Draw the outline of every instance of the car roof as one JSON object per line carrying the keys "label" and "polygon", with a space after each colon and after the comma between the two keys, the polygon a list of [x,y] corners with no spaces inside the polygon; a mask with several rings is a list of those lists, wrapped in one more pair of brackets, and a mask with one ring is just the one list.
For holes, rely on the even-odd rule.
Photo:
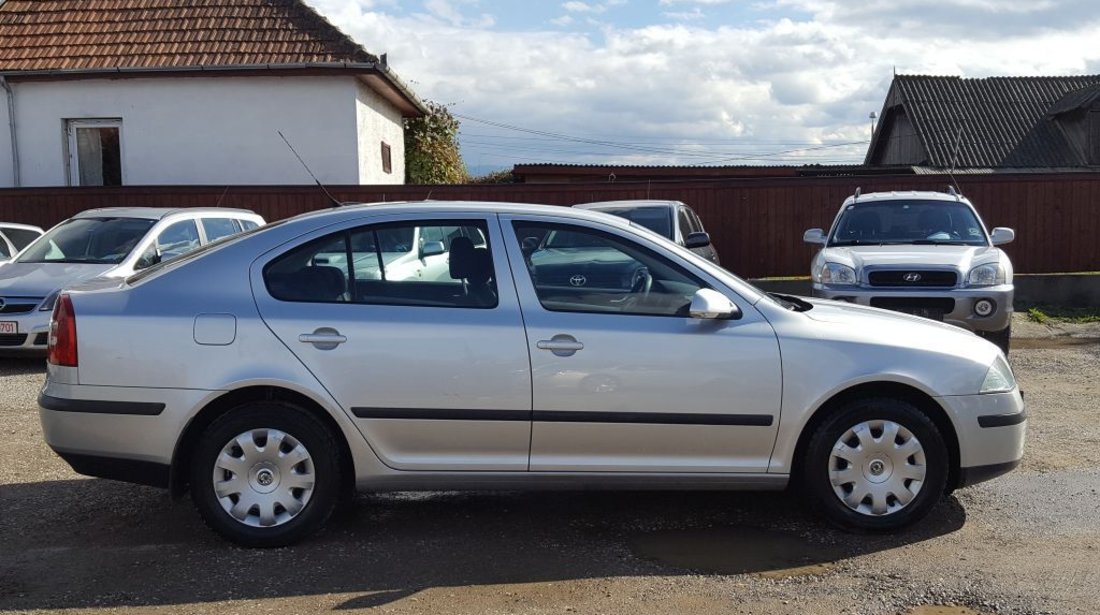
{"label": "car roof", "polygon": [[665,208],[683,205],[681,201],[665,200],[660,200],[639,199],[635,200],[620,200],[593,202],[573,205],[574,208],[585,209],[637,208]]}
{"label": "car roof", "polygon": [[333,217],[334,221],[361,217],[364,212],[375,213],[410,214],[438,213],[445,216],[451,213],[518,214],[545,215],[608,223],[619,226],[628,227],[632,224],[624,219],[598,212],[556,205],[477,201],[410,201],[404,202],[369,203],[351,203],[336,207],[301,214],[290,220],[295,222],[313,220],[320,218]]}
{"label": "car roof", "polygon": [[876,192],[849,196],[844,202],[844,206],[894,200],[919,200],[959,202],[972,204],[965,196],[943,192],[933,191],[890,191],[886,192]]}
{"label": "car roof", "polygon": [[160,220],[178,214],[189,214],[197,216],[203,214],[219,214],[225,216],[238,216],[243,215],[256,216],[255,212],[249,210],[213,207],[173,208],[139,207],[114,207],[112,208],[101,208],[86,210],[78,213],[72,218],[88,218],[109,216],[114,217],[147,219],[152,220]]}

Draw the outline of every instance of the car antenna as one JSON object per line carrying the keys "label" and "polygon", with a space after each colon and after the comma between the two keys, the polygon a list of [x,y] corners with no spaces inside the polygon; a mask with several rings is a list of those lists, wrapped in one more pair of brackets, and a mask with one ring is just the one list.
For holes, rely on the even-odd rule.
{"label": "car antenna", "polygon": [[281,131],[277,131],[277,133],[302,165],[311,177],[333,205],[333,207],[340,207],[344,205],[332,196],[332,195],[318,179],[298,153],[293,147]]}
{"label": "car antenna", "polygon": [[216,203],[215,202],[215,207],[220,207],[223,201],[229,190],[230,186],[227,185],[219,197]]}
{"label": "car antenna", "polygon": [[955,196],[956,200],[961,201],[961,191],[955,178],[953,172],[957,159],[958,153],[961,143],[961,136],[963,127],[960,121],[958,128],[955,146],[950,165],[948,169],[948,174],[952,184],[949,188],[952,195]]}

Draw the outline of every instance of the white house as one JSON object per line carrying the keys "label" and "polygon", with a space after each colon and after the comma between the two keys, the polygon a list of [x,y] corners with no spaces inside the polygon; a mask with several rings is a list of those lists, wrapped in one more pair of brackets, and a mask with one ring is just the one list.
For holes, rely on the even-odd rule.
{"label": "white house", "polygon": [[279,134],[279,130],[318,177],[325,184],[399,184],[404,182],[403,118],[425,114],[423,105],[389,68],[385,59],[370,54],[299,0],[269,0],[74,2],[67,0],[0,0],[0,188],[49,186],[311,184],[312,180]]}

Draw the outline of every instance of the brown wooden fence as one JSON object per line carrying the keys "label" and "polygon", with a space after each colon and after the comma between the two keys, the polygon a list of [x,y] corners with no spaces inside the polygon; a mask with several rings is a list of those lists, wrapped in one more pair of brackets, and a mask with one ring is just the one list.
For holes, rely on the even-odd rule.
{"label": "brown wooden fence", "polygon": [[[807,275],[812,249],[800,241],[805,228],[829,226],[841,202],[859,186],[865,192],[888,190],[944,190],[950,180],[945,176],[898,176],[772,178],[695,181],[576,184],[528,184],[432,186],[337,186],[329,189],[340,200],[366,202],[451,199],[526,202],[566,205],[590,201],[637,198],[677,199],[688,203],[700,214],[727,268],[747,277]],[[1018,272],[1041,273],[1100,270],[1100,173],[971,175],[955,176],[963,192],[973,200],[988,226],[1009,226],[1017,231],[1017,241],[1007,247]],[[249,208],[272,220],[328,207],[328,201],[315,186],[218,187],[37,188],[0,190],[0,220],[49,226],[88,208],[114,206],[210,206],[220,201],[223,206]]]}

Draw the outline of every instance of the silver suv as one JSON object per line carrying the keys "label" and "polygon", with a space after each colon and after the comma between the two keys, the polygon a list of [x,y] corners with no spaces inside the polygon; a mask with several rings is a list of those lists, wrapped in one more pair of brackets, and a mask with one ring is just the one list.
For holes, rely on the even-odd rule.
{"label": "silver suv", "polygon": [[264,225],[264,219],[251,211],[219,208],[106,208],[84,211],[54,227],[21,251],[15,259],[0,268],[0,356],[45,356],[50,315],[59,292],[71,284],[97,277],[123,278],[159,262],[173,259],[213,240]]}
{"label": "silver suv", "polygon": [[1008,353],[1014,292],[1012,263],[998,246],[1014,240],[1014,230],[1000,227],[988,232],[971,201],[952,190],[948,192],[895,192],[860,194],[859,190],[843,203],[828,234],[818,227],[804,232],[804,242],[824,246],[813,259],[811,269],[814,296],[883,308],[926,317],[969,329],[997,344],[1004,352]]}

